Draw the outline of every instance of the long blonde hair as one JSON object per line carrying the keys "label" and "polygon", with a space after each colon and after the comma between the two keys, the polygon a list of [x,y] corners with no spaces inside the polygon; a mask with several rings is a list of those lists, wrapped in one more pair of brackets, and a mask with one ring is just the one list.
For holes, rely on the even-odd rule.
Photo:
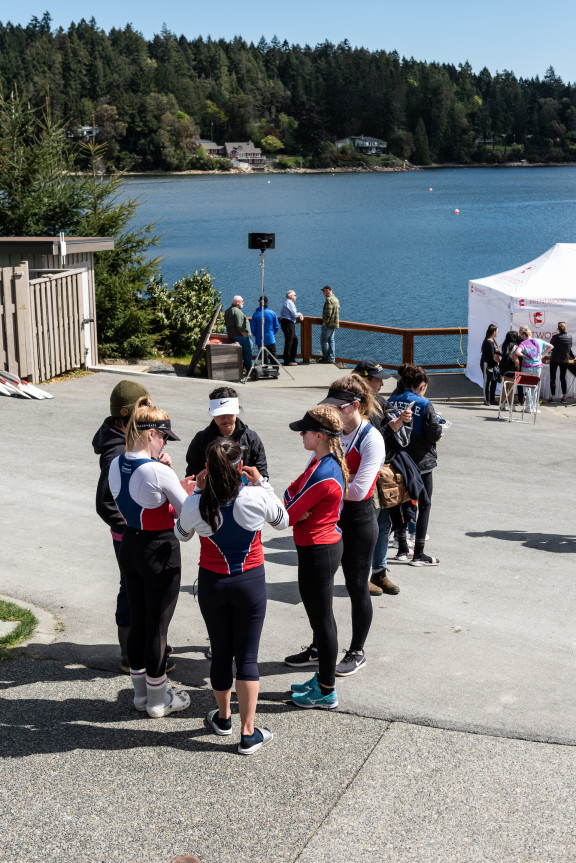
{"label": "long blonde hair", "polygon": [[382,411],[368,383],[362,378],[355,374],[351,374],[335,381],[330,384],[330,389],[336,389],[351,393],[352,400],[359,402],[359,412],[362,418],[368,420],[371,414],[376,414],[381,415]]}
{"label": "long blonde hair", "polygon": [[[342,420],[336,409],[328,405],[321,405],[307,411],[308,414],[320,422],[327,428],[335,432],[342,430]],[[349,472],[341,442],[340,436],[324,435],[328,445],[330,454],[334,455],[342,471],[344,482],[344,496],[346,496],[348,491]]]}
{"label": "long blonde hair", "polygon": [[147,395],[139,398],[136,402],[129,421],[126,433],[126,453],[136,449],[138,444],[143,443],[146,436],[147,430],[138,429],[136,424],[170,419],[168,414],[161,409],[156,407],[151,401],[149,396]]}

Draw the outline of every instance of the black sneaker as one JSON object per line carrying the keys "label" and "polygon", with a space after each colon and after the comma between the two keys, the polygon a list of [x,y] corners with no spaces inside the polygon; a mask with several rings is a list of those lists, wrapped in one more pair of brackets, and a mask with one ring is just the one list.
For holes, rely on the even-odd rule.
{"label": "black sneaker", "polygon": [[366,665],[366,658],[364,653],[360,653],[347,649],[341,662],[336,665],[335,672],[337,676],[348,676],[353,674]]}
{"label": "black sneaker", "polygon": [[300,653],[293,655],[287,656],[284,661],[286,665],[293,667],[301,667],[315,665],[319,665],[317,649],[312,646],[309,646]]}

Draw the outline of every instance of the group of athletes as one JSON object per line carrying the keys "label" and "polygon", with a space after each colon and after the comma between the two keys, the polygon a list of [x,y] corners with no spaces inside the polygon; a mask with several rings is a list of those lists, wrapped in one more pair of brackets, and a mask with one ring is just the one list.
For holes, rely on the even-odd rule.
{"label": "group of athletes", "polygon": [[[396,559],[418,566],[438,566],[439,560],[424,553],[432,492],[432,472],[436,464],[436,444],[442,435],[442,425],[426,395],[428,378],[421,366],[401,365],[396,390],[386,400],[378,393],[387,374],[382,367],[367,359],[329,387],[327,397],[289,427],[299,434],[310,457],[305,471],[291,483],[280,500],[270,485],[264,447],[258,435],[239,419],[240,404],[235,389],[221,386],[209,395],[210,425],[195,436],[187,451],[187,477],[179,482],[164,449],[168,440],[179,440],[166,413],[154,405],[144,387],[132,381],[120,381],[111,394],[111,413],[92,440],[102,468],[97,493],[97,511],[110,527],[121,575],[116,615],[123,670],[131,675],[136,709],[158,718],[190,707],[190,694],[176,689],[166,677],[173,665],[167,634],[179,594],[181,569],[180,544],[198,534],[200,542],[198,600],[210,641],[210,678],[217,706],[208,712],[205,724],[217,735],[232,735],[231,697],[234,661],[241,734],[238,753],[250,755],[273,738],[271,730],[254,725],[259,689],[258,650],[266,609],[266,590],[261,530],[266,522],[278,531],[291,527],[298,558],[298,585],[312,632],[311,644],[302,652],[285,657],[286,665],[318,667],[311,680],[291,685],[291,701],[300,708],[335,709],[338,705],[335,680],[355,673],[367,665],[364,647],[372,621],[371,594],[398,593],[400,589],[390,581],[386,564],[389,536],[394,529],[398,546]],[[352,621],[350,645],[340,662],[333,599],[334,576],[341,565],[350,599]],[[407,500],[388,509],[377,490],[382,466],[392,461],[404,479]],[[415,523],[414,546],[410,548],[407,529]]]}

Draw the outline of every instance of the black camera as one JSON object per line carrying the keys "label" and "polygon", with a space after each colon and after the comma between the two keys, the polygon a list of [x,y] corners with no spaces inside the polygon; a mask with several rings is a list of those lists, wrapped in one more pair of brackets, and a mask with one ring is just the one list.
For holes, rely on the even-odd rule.
{"label": "black camera", "polygon": [[248,238],[248,248],[261,251],[264,251],[275,248],[275,233],[249,233]]}

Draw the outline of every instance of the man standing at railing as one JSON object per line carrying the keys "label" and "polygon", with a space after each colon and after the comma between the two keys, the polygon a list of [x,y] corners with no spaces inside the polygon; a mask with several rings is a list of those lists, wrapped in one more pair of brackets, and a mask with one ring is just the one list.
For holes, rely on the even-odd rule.
{"label": "man standing at railing", "polygon": [[338,299],[334,296],[332,286],[326,285],[321,289],[325,299],[322,315],[321,340],[322,359],[318,362],[333,364],[335,361],[335,329],[339,327],[339,313],[340,305]]}
{"label": "man standing at railing", "polygon": [[286,366],[296,366],[296,356],[298,348],[298,337],[296,336],[295,327],[296,321],[303,321],[303,315],[297,311],[295,303],[296,297],[295,291],[289,290],[286,294],[286,298],[282,306],[279,317],[280,323],[284,336],[284,343],[283,364]]}

